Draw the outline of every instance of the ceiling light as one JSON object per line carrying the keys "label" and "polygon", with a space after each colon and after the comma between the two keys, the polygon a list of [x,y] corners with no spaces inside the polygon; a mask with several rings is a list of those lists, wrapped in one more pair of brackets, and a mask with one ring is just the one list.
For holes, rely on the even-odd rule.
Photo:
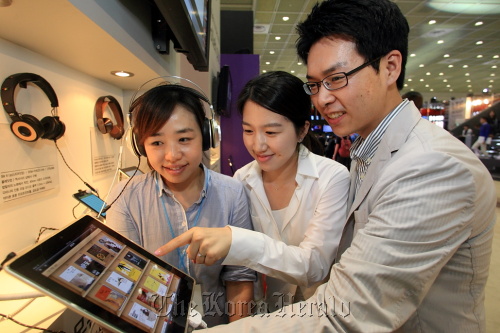
{"label": "ceiling light", "polygon": [[275,40],[279,40],[282,38],[279,36],[277,36],[276,35]]}
{"label": "ceiling light", "polygon": [[447,58],[451,56],[448,54],[443,55],[444,58]]}
{"label": "ceiling light", "polygon": [[465,76],[470,76],[470,73],[465,73]]}
{"label": "ceiling light", "polygon": [[283,19],[283,21],[288,21],[289,19],[289,17],[285,16],[281,19]]}
{"label": "ceiling light", "polygon": [[417,54],[414,53],[410,54],[410,57],[415,57],[416,55]]}
{"label": "ceiling light", "polygon": [[482,45],[483,43],[483,41],[478,41],[477,40],[476,45]]}
{"label": "ceiling light", "polygon": [[444,40],[439,40],[438,39],[437,44],[443,44],[444,42]]}
{"label": "ceiling light", "polygon": [[452,68],[455,67],[451,64],[447,66],[450,68]]}
{"label": "ceiling light", "polygon": [[433,92],[435,90],[431,88],[430,91]]}
{"label": "ceiling light", "polygon": [[424,82],[424,79],[420,79],[420,82]]}
{"label": "ceiling light", "polygon": [[468,68],[470,66],[466,65],[463,65],[463,68]]}
{"label": "ceiling light", "polygon": [[465,81],[469,83],[472,81],[469,79],[467,80]]}
{"label": "ceiling light", "polygon": [[268,53],[272,54],[275,54],[275,51],[271,51]]}
{"label": "ceiling light", "polygon": [[493,80],[489,80],[490,83],[493,83],[495,81]]}
{"label": "ceiling light", "polygon": [[296,72],[293,70],[290,72],[293,74]]}
{"label": "ceiling light", "polygon": [[497,68],[497,65],[494,65],[490,68],[495,69]]}
{"label": "ceiling light", "polygon": [[445,83],[449,81],[446,79],[444,79],[443,82],[445,82]]}
{"label": "ceiling light", "polygon": [[445,74],[441,72],[441,73],[438,74],[441,76],[443,76]]}
{"label": "ceiling light", "polygon": [[269,65],[270,65],[270,62],[268,61],[264,64]]}
{"label": "ceiling light", "polygon": [[436,20],[431,20],[427,23],[430,25],[432,25],[436,23]]}
{"label": "ceiling light", "polygon": [[262,70],[262,73],[266,73],[267,71],[266,70]]}
{"label": "ceiling light", "polygon": [[424,64],[420,64],[419,67],[421,67],[421,68],[425,66]]}
{"label": "ceiling light", "polygon": [[494,55],[493,58],[495,59],[499,58],[499,55]]}
{"label": "ceiling light", "polygon": [[429,86],[429,84],[427,84],[424,86],[428,88]]}
{"label": "ceiling light", "polygon": [[447,84],[449,85],[446,85],[447,88],[451,87],[451,85]]}
{"label": "ceiling light", "polygon": [[448,1],[445,2],[440,0],[430,0],[427,5],[437,10],[446,12],[457,13],[461,14],[466,13],[469,15],[494,14],[500,13],[500,7],[497,2],[495,5],[494,3],[489,4],[483,3],[478,3],[478,1],[461,1],[462,3],[453,2],[451,3]]}
{"label": "ceiling light", "polygon": [[432,74],[429,72],[427,72],[426,75],[430,76]]}
{"label": "ceiling light", "polygon": [[475,26],[478,26],[483,25],[483,22],[481,21],[479,21],[475,23]]}
{"label": "ceiling light", "polygon": [[477,55],[477,58],[482,58],[484,56],[482,55]]}
{"label": "ceiling light", "polygon": [[255,24],[253,28],[253,33],[256,34],[265,34],[269,33],[270,25],[271,24]]}
{"label": "ceiling light", "polygon": [[301,66],[302,64],[302,62],[298,62],[297,65]]}
{"label": "ceiling light", "polygon": [[134,76],[134,73],[123,71],[112,71],[111,74],[119,77],[130,77]]}
{"label": "ceiling light", "polygon": [[412,82],[412,79],[411,78],[407,80],[408,82]]}
{"label": "ceiling light", "polygon": [[493,73],[491,74],[489,75],[491,76],[495,76],[495,74]]}
{"label": "ceiling light", "polygon": [[467,85],[468,88],[471,88],[473,86],[471,85]]}

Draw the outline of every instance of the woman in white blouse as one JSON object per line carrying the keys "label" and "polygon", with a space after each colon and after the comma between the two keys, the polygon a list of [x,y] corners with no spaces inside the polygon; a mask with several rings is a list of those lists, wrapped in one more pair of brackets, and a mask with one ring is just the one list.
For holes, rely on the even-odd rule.
{"label": "woman in white blouse", "polygon": [[246,266],[262,273],[263,294],[270,312],[290,303],[306,299],[313,294],[317,286],[325,280],[337,254],[339,240],[345,223],[349,182],[349,173],[344,166],[330,159],[315,154],[310,151],[318,142],[309,130],[309,121],[311,105],[309,97],[303,90],[303,82],[289,73],[279,71],[266,73],[249,81],[240,94],[237,105],[242,114],[243,138],[245,146],[255,160],[238,170],[234,177],[243,182],[250,201],[252,220],[256,232],[233,227],[217,228],[193,228],[156,251],[159,256],[189,242],[188,256],[197,263],[209,265],[225,256],[223,264]]}

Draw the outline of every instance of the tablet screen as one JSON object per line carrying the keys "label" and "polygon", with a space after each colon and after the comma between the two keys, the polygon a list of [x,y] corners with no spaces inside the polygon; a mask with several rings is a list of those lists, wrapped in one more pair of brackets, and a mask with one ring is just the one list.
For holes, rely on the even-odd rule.
{"label": "tablet screen", "polygon": [[187,319],[194,283],[193,279],[122,236],[90,216],[85,216],[20,256],[7,266],[7,271],[69,306],[83,315],[115,330],[127,332],[184,332],[187,326]]}

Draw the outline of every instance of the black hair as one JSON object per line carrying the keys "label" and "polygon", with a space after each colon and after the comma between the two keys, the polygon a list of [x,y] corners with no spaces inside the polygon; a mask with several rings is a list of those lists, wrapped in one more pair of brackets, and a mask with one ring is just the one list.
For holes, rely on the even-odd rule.
{"label": "black hair", "polygon": [[[249,100],[275,113],[282,115],[292,122],[298,135],[310,117],[312,105],[310,98],[303,90],[303,82],[297,77],[289,73],[282,71],[271,71],[256,77],[246,83],[239,96],[237,103],[238,110],[242,115],[245,104]],[[303,145],[315,154],[323,155],[323,148],[320,143],[312,133],[308,131],[302,141]]]}
{"label": "black hair", "polygon": [[[396,85],[400,91],[404,84],[405,69],[408,53],[408,42],[409,24],[397,5],[389,0],[327,0],[315,5],[306,19],[296,27],[299,35],[296,45],[298,55],[307,65],[307,59],[310,48],[323,37],[331,37],[338,38],[353,42],[356,46],[357,52],[368,61],[385,55],[394,49],[400,51],[402,56],[402,69]],[[378,72],[379,66],[379,60],[371,64]]]}
{"label": "black hair", "polygon": [[205,115],[204,108],[198,93],[193,89],[176,84],[162,84],[149,90],[139,97],[134,100],[130,108],[133,118],[133,129],[137,144],[143,149],[144,143],[146,139],[158,131],[170,118],[176,106],[180,105],[189,111],[193,113],[201,131],[203,134],[203,122]]}

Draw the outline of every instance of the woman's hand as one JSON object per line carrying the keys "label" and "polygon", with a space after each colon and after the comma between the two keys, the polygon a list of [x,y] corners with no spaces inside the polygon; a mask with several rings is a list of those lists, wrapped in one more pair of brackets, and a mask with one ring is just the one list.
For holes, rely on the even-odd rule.
{"label": "woman's hand", "polygon": [[164,255],[174,250],[179,247],[189,244],[187,251],[188,257],[195,263],[200,264],[211,265],[227,255],[231,246],[232,234],[230,227],[228,226],[221,228],[213,228],[195,227],[173,239],[155,251],[155,255],[160,256]]}

